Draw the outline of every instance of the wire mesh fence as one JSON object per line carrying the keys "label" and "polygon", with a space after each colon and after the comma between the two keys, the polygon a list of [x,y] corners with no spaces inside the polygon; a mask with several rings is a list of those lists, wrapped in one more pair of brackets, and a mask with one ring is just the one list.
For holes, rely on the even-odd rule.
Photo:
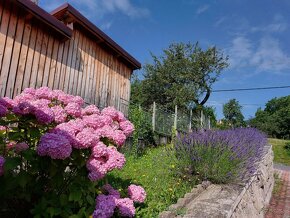
{"label": "wire mesh fence", "polygon": [[[175,131],[185,133],[189,132],[195,129],[210,129],[210,119],[201,112],[194,112],[191,110],[183,111],[185,110],[179,110],[176,105],[175,111],[168,110],[162,107],[163,106],[155,103],[149,108],[142,108],[145,117],[146,115],[146,120],[150,120],[152,123],[152,130],[156,133],[165,136],[171,136],[174,129]],[[131,105],[136,106],[131,103]]]}

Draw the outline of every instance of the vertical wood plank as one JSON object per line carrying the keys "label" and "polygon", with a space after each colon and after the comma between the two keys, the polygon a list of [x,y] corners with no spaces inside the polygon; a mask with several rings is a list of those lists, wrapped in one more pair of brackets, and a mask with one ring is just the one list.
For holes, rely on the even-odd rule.
{"label": "vertical wood plank", "polygon": [[79,49],[83,38],[79,31],[75,29],[78,33],[78,36],[74,42],[74,47],[72,55],[72,60],[71,64],[70,77],[68,93],[71,94],[73,94],[75,82],[75,75],[76,67],[80,65],[81,64],[80,55],[80,49]]}
{"label": "vertical wood plank", "polygon": [[65,81],[64,82],[66,75],[67,63],[68,57],[68,53],[70,42],[68,41],[66,41],[64,45],[64,49],[61,68],[60,80],[59,84],[58,89],[62,90],[64,89],[64,85]]}
{"label": "vertical wood plank", "polygon": [[91,95],[90,93],[92,89],[91,83],[92,77],[93,66],[92,63],[92,55],[93,57],[92,52],[93,52],[92,49],[92,42],[93,41],[89,40],[89,44],[88,57],[87,74],[86,76],[85,91],[83,95],[84,95],[87,102],[91,104],[92,103],[91,100]]}
{"label": "vertical wood plank", "polygon": [[18,15],[18,11],[16,7],[14,6],[12,9],[10,17],[8,30],[7,34],[5,48],[2,63],[0,82],[0,96],[4,96],[5,94],[6,89],[7,85],[9,71],[11,64],[11,60],[14,44],[14,40],[16,32]]}
{"label": "vertical wood plank", "polygon": [[[0,32],[0,77],[1,75],[1,70],[3,65],[2,64],[5,48],[6,41],[9,24],[10,17],[11,13],[11,4],[10,6],[7,2],[6,5],[4,2],[3,7],[4,7],[3,10],[1,23]],[[0,88],[0,92],[1,94],[1,90]],[[1,84],[1,80],[0,82]]]}
{"label": "vertical wood plank", "polygon": [[81,85],[80,90],[81,90],[80,95],[81,96],[85,99],[86,102],[88,102],[87,96],[85,96],[85,91],[87,87],[85,87],[89,84],[87,84],[87,80],[89,72],[89,50],[91,46],[89,42],[89,40],[86,36],[86,45],[84,51],[84,68],[82,77],[81,81]]}
{"label": "vertical wood plank", "polygon": [[64,92],[68,93],[71,76],[70,77],[71,72],[72,58],[72,56],[76,39],[77,37],[78,39],[78,32],[74,31],[73,30],[73,35],[71,39],[70,40],[68,51],[67,63],[66,68],[66,72],[64,84]]}
{"label": "vertical wood plank", "polygon": [[20,13],[17,22],[18,22],[16,32],[14,44],[14,47],[12,53],[10,70],[8,76],[7,86],[6,89],[5,96],[13,97],[13,93],[15,84],[15,80],[16,80],[19,63],[20,56],[22,45],[25,24],[22,13]]}
{"label": "vertical wood plank", "polygon": [[83,94],[83,90],[85,85],[87,72],[88,68],[88,61],[89,57],[88,52],[89,46],[90,46],[88,38],[84,35],[83,34],[84,40],[83,45],[81,49],[81,67],[79,68],[78,75],[78,80],[76,88],[76,94],[80,96],[87,102],[87,100]]}
{"label": "vertical wood plank", "polygon": [[97,57],[96,62],[97,62],[96,65],[96,79],[95,84],[96,82],[95,100],[95,104],[98,106],[100,106],[100,94],[101,78],[101,69],[102,61],[101,63],[102,57],[102,51],[99,45],[96,44],[98,48],[96,56]]}
{"label": "vertical wood plank", "polygon": [[25,65],[24,78],[23,78],[21,90],[25,89],[25,88],[29,87],[29,85],[31,74],[32,67],[33,63],[34,51],[36,43],[37,35],[38,31],[38,27],[34,22],[31,27],[31,36],[30,34],[28,49],[26,61]]}
{"label": "vertical wood plank", "polygon": [[51,61],[50,66],[49,74],[48,87],[53,88],[54,83],[55,71],[56,71],[57,57],[59,46],[59,42],[60,41],[56,40],[54,42],[53,48],[52,57]]}
{"label": "vertical wood plank", "polygon": [[43,37],[43,32],[40,28],[37,35],[35,50],[34,51],[32,66],[31,75],[29,85],[29,87],[36,88],[36,83],[38,71],[39,64],[40,58],[40,54],[42,45]]}
{"label": "vertical wood plank", "polygon": [[95,78],[96,74],[95,69],[96,66],[95,65],[96,61],[95,63],[96,57],[96,49],[95,45],[93,41],[91,41],[91,45],[92,49],[91,54],[92,58],[91,59],[91,75],[90,82],[89,87],[90,85],[88,96],[89,94],[90,103],[93,104],[95,103],[95,99],[94,96],[96,84],[95,83]]}
{"label": "vertical wood plank", "polygon": [[58,51],[57,60],[55,75],[54,79],[54,83],[52,88],[54,89],[58,89],[60,80],[61,63],[63,56],[64,46],[64,42],[60,42]]}
{"label": "vertical wood plank", "polygon": [[45,65],[48,53],[47,54],[48,48],[48,46],[49,36],[47,32],[44,32],[43,37],[41,48],[39,64],[37,73],[36,86],[38,88],[40,88],[41,87],[43,83],[44,73]]}
{"label": "vertical wood plank", "polygon": [[55,40],[53,35],[50,35],[48,41],[46,57],[43,76],[42,82],[42,86],[46,87],[47,85],[48,87],[48,83],[50,72],[50,68],[52,59],[52,55],[54,43]]}
{"label": "vertical wood plank", "polygon": [[25,22],[25,26],[23,36],[21,48],[19,61],[16,76],[14,90],[13,97],[14,97],[19,94],[22,90],[22,84],[24,76],[26,62],[28,54],[29,42],[30,37],[31,35],[31,31],[32,27],[30,22]]}

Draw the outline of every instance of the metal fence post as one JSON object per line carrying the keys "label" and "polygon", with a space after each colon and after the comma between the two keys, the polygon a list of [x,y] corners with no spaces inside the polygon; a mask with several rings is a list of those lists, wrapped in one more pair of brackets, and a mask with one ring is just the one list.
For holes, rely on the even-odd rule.
{"label": "metal fence post", "polygon": [[156,111],[156,104],[157,103],[153,102],[153,107],[152,122],[152,129],[154,133],[155,131],[155,125]]}
{"label": "metal fence post", "polygon": [[190,111],[189,124],[189,133],[191,131],[192,127],[192,108]]}
{"label": "metal fence post", "polygon": [[203,111],[201,109],[200,116],[200,127],[203,128]]}
{"label": "metal fence post", "polygon": [[174,129],[177,130],[177,115],[178,117],[177,112],[177,105],[175,105],[175,110],[174,123]]}

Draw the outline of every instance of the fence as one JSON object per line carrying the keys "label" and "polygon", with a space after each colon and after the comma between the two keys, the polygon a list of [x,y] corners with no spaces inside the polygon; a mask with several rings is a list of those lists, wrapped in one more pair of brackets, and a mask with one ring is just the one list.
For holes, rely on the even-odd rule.
{"label": "fence", "polygon": [[154,102],[152,106],[148,109],[142,107],[142,110],[147,119],[152,121],[152,128],[153,132],[157,133],[157,134],[170,137],[172,134],[173,128],[179,132],[185,132],[183,133],[189,132],[195,129],[211,129],[210,123],[210,119],[201,112],[193,112],[193,110],[186,110],[188,111],[181,110],[176,106],[174,111],[166,110],[160,105]]}

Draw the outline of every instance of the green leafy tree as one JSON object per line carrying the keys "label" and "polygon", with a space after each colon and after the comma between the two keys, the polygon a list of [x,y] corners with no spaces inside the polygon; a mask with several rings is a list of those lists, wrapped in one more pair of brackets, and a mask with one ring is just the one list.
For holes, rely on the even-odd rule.
{"label": "green leafy tree", "polygon": [[158,57],[152,54],[153,63],[144,65],[144,80],[140,81],[137,80],[133,81],[131,98],[133,102],[137,102],[144,106],[150,106],[154,101],[168,109],[174,110],[175,104],[180,108],[189,108],[191,103],[195,103],[197,106],[204,105],[210,96],[212,84],[216,82],[222,70],[228,66],[228,57],[223,55],[223,53],[215,47],[210,47],[204,50],[200,47],[198,43],[193,44],[189,43],[172,43],[168,48],[164,50],[162,55]]}
{"label": "green leafy tree", "polygon": [[225,119],[226,122],[232,127],[236,127],[245,126],[244,116],[243,115],[241,111],[242,107],[236,99],[230,99],[229,102],[223,105],[223,112]]}
{"label": "green leafy tree", "polygon": [[254,118],[250,120],[250,125],[256,127],[261,130],[265,132],[270,136],[278,138],[285,138],[289,139],[290,137],[290,95],[284,97],[278,98],[274,98],[267,102],[265,109],[263,111],[260,107],[257,111]]}

